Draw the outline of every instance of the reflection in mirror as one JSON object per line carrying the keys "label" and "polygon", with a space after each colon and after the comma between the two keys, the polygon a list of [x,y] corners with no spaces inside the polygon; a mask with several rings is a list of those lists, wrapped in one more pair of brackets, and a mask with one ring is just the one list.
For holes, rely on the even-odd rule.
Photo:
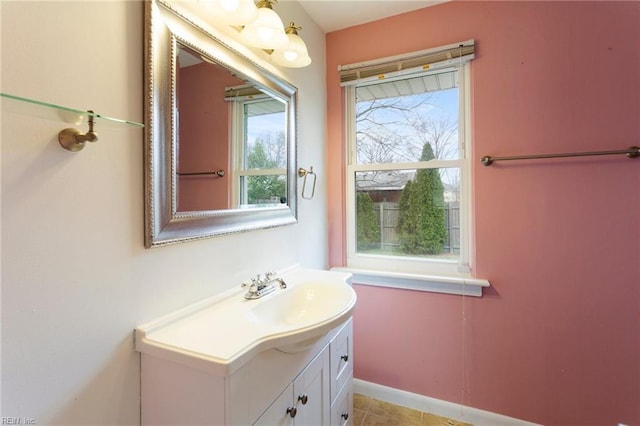
{"label": "reflection in mirror", "polygon": [[178,44],[177,89],[177,109],[179,133],[178,145],[177,190],[177,211],[215,210],[287,204],[286,183],[286,104],[242,80],[225,68],[199,55],[188,47]]}
{"label": "reflection in mirror", "polygon": [[[227,107],[225,100],[225,86],[244,83],[223,67],[203,60],[197,53],[178,43],[177,79],[176,90],[178,126],[177,155],[177,211],[219,210],[231,208],[231,183],[233,176],[229,169],[230,164],[231,140],[228,134],[231,109]],[[222,177],[216,172],[221,170],[225,172]]]}
{"label": "reflection in mirror", "polygon": [[170,3],[160,0],[149,0],[145,5],[146,100],[145,111],[145,178],[146,190],[145,245],[151,247],[238,232],[296,223],[296,169],[295,146],[296,88],[233,50],[187,18]]}

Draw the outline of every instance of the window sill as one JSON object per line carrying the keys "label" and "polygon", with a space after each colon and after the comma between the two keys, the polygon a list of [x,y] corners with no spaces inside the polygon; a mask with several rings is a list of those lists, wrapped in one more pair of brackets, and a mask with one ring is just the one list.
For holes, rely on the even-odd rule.
{"label": "window sill", "polygon": [[367,270],[344,267],[333,267],[332,271],[348,272],[353,274],[352,282],[356,284],[377,286],[431,292],[479,297],[482,297],[482,292],[484,287],[489,287],[491,283],[487,280],[469,277],[467,276],[443,276],[411,274],[392,272]]}

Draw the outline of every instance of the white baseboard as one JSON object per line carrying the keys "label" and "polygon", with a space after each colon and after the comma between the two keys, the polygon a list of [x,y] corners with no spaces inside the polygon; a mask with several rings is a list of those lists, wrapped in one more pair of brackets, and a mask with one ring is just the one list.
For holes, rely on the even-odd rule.
{"label": "white baseboard", "polygon": [[475,426],[540,426],[540,425],[522,420],[454,403],[396,389],[357,379],[354,379],[354,392],[366,396],[421,411],[429,412],[438,415],[451,418],[471,424]]}

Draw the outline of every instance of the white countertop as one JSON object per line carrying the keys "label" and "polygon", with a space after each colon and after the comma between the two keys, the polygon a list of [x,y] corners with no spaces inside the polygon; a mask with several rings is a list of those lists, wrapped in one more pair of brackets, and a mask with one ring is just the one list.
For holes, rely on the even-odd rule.
{"label": "white countertop", "polygon": [[[220,295],[192,305],[136,328],[135,333],[135,349],[140,352],[199,368],[218,375],[228,375],[234,372],[258,352],[268,349],[301,343],[321,337],[351,316],[357,297],[349,285],[350,273],[297,268],[280,276],[288,284],[286,289],[278,289],[273,293],[256,300],[244,300],[244,291],[239,287]],[[293,291],[294,286],[324,285],[337,286],[343,283],[351,293],[342,293],[348,296],[327,310],[327,316],[311,323],[290,324],[256,320],[252,310],[262,304],[275,302],[279,292]]]}

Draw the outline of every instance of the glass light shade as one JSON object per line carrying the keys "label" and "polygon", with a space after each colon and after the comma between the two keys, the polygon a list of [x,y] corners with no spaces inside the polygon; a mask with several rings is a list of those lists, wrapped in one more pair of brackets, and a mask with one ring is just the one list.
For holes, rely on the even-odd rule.
{"label": "glass light shade", "polygon": [[247,44],[262,49],[276,49],[286,44],[288,39],[285,33],[283,24],[276,12],[269,8],[265,7],[258,8],[257,19],[246,25],[241,32],[241,35]]}
{"label": "glass light shade", "polygon": [[271,55],[271,60],[277,64],[286,67],[294,67],[292,68],[305,67],[311,63],[311,59],[308,54],[307,48],[301,37],[293,33],[287,34],[288,42],[285,46],[274,50]]}
{"label": "glass light shade", "polygon": [[232,26],[243,26],[251,22],[256,19],[258,10],[253,0],[201,0],[202,3],[209,8],[210,12],[218,22],[222,22]]}
{"label": "glass light shade", "polygon": [[240,4],[240,0],[218,0],[220,5],[224,11],[229,12],[233,12],[237,10],[239,8]]}

